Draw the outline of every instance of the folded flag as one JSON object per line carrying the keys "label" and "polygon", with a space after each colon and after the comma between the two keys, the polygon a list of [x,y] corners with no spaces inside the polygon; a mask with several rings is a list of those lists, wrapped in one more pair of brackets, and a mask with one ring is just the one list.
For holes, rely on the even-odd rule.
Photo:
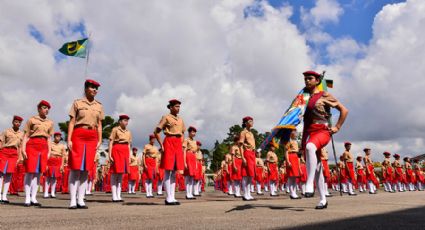
{"label": "folded flag", "polygon": [[59,53],[60,52],[65,55],[70,56],[85,58],[87,53],[88,38],[84,38],[86,39],[83,39],[66,43],[59,49]]}

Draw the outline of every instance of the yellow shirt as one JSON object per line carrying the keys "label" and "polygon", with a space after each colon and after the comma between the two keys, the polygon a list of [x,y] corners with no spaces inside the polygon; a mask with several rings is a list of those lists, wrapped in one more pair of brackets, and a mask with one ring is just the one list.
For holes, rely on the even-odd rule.
{"label": "yellow shirt", "polygon": [[100,121],[104,120],[105,116],[104,114],[104,110],[102,104],[96,100],[94,100],[91,102],[88,101],[87,98],[81,98],[83,99],[78,99],[74,101],[71,107],[69,114],[70,117],[75,118],[75,125],[86,125],[92,127],[97,127]]}
{"label": "yellow shirt", "polygon": [[8,128],[10,129],[6,129],[0,136],[0,140],[2,143],[2,147],[13,147],[18,148],[21,146],[23,138],[23,132],[19,130],[15,132],[13,128]]}
{"label": "yellow shirt", "polygon": [[184,134],[185,130],[185,126],[183,120],[179,116],[175,116],[171,114],[169,114],[162,117],[157,127],[158,128],[162,130],[163,130],[164,134],[167,135],[181,136]]}
{"label": "yellow shirt", "polygon": [[32,117],[27,121],[27,122],[24,129],[24,132],[28,134],[28,137],[43,137],[48,138],[53,135],[54,131],[53,126],[53,121],[52,121],[47,118],[43,119],[39,116],[37,115]]}
{"label": "yellow shirt", "polygon": [[115,127],[114,127],[111,132],[110,137],[109,139],[115,143],[115,142],[120,143],[131,143],[132,141],[132,137],[131,132],[127,129],[123,129],[119,126]]}

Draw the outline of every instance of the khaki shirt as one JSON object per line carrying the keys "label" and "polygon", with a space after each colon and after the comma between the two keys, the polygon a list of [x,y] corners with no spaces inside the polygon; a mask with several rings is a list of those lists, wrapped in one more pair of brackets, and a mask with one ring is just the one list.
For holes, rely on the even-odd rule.
{"label": "khaki shirt", "polygon": [[277,156],[275,152],[269,151],[267,154],[267,161],[271,163],[276,163],[278,159],[277,160]]}
{"label": "khaki shirt", "polygon": [[64,144],[52,142],[51,145],[51,156],[56,157],[64,157],[65,147],[65,145]]}
{"label": "khaki shirt", "polygon": [[383,162],[382,161],[382,166],[385,167],[391,167],[391,163],[389,159],[385,158]]}
{"label": "khaki shirt", "polygon": [[191,138],[186,138],[183,143],[183,148],[187,149],[186,150],[186,151],[195,152],[199,149],[198,148],[196,140],[190,139]]}
{"label": "khaki shirt", "polygon": [[365,165],[372,164],[373,164],[373,161],[369,158],[370,157],[366,155],[364,158],[364,161]]}
{"label": "khaki shirt", "polygon": [[2,143],[2,147],[14,147],[18,148],[21,146],[23,138],[23,132],[20,130],[19,129],[16,133],[13,128],[8,128],[10,129],[6,129],[0,136],[0,140]]}
{"label": "khaki shirt", "polygon": [[299,151],[299,149],[298,142],[294,140],[290,140],[288,143],[287,148],[288,153],[294,153],[292,152],[298,153]]}
{"label": "khaki shirt", "polygon": [[231,164],[233,162],[232,155],[228,153],[228,154],[225,155],[225,160],[227,164]]}
{"label": "khaki shirt", "polygon": [[174,136],[180,135],[180,136],[184,134],[185,128],[185,126],[183,120],[179,116],[175,116],[171,114],[169,114],[162,117],[157,127],[163,131],[165,135],[176,135]]}
{"label": "khaki shirt", "polygon": [[321,153],[321,160],[328,160],[328,153],[326,149],[324,148],[322,148]]}
{"label": "khaki shirt", "polygon": [[157,147],[153,145],[149,144],[147,144],[144,146],[143,153],[145,157],[155,158],[159,155],[159,151]]}
{"label": "khaki shirt", "polygon": [[401,168],[403,166],[398,162],[400,161],[396,160],[393,162],[393,167]]}
{"label": "khaki shirt", "polygon": [[328,122],[328,119],[330,115],[328,112],[330,107],[334,108],[340,104],[340,102],[328,92],[324,92],[322,96],[322,97],[317,100],[313,110],[312,109],[313,117],[313,122],[321,122],[325,123]]}
{"label": "khaki shirt", "polygon": [[356,169],[363,169],[364,168],[360,161],[357,161],[356,164]]}
{"label": "khaki shirt", "polygon": [[29,137],[44,137],[48,138],[53,135],[54,131],[53,126],[53,121],[49,120],[48,118],[44,119],[43,120],[40,116],[36,115],[36,116],[31,117],[27,122],[25,126],[24,131],[28,136]]}
{"label": "khaki shirt", "polygon": [[346,162],[353,162],[354,160],[353,156],[349,151],[345,151],[343,154],[344,160]]}
{"label": "khaki shirt", "polygon": [[231,154],[238,158],[242,158],[242,156],[240,152],[239,147],[237,145],[233,145],[232,147],[231,145],[230,152]]}
{"label": "khaki shirt", "polygon": [[203,160],[203,155],[201,151],[197,151],[196,154],[196,158],[198,161]]}
{"label": "khaki shirt", "polygon": [[78,99],[74,101],[71,107],[69,114],[70,117],[75,118],[75,125],[86,125],[92,127],[97,127],[100,121],[104,120],[105,116],[104,114],[104,110],[102,104],[96,100],[94,100],[91,102],[88,101],[87,98],[81,98],[83,99]]}
{"label": "khaki shirt", "polygon": [[259,167],[264,167],[264,161],[260,158],[256,158],[256,166]]}
{"label": "khaki shirt", "polygon": [[115,143],[131,143],[132,141],[132,137],[131,132],[127,129],[123,129],[119,126],[115,127],[114,127],[111,132],[110,137],[109,139]]}
{"label": "khaki shirt", "polygon": [[255,139],[253,133],[245,128],[240,134],[239,144],[243,144],[244,149],[253,150],[254,150],[256,146],[255,145]]}
{"label": "khaki shirt", "polygon": [[138,166],[138,164],[139,166],[138,157],[133,155],[132,153],[130,156],[130,161],[129,165],[132,166]]}

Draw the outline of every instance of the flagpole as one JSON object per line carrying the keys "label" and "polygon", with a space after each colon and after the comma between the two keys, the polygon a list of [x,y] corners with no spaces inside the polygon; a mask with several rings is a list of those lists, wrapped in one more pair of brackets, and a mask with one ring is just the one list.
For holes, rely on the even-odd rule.
{"label": "flagpole", "polygon": [[92,33],[93,32],[89,32],[89,35],[87,41],[87,55],[85,69],[84,78],[88,77],[87,76],[88,68],[90,53],[90,40]]}

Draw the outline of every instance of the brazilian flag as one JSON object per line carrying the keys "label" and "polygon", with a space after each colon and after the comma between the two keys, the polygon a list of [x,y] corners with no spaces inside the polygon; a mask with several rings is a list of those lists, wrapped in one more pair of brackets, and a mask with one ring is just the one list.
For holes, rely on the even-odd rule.
{"label": "brazilian flag", "polygon": [[70,56],[85,58],[86,57],[88,41],[88,38],[84,38],[86,39],[83,39],[66,43],[59,49],[59,53],[60,52],[65,55]]}

